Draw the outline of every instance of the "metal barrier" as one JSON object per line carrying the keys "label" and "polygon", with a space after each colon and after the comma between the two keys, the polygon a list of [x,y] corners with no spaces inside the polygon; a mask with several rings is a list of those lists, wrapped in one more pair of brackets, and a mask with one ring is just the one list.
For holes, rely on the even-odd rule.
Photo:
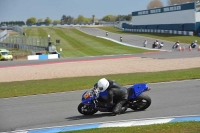
{"label": "metal barrier", "polygon": [[143,32],[156,33],[171,34],[185,35],[189,36],[193,36],[195,34],[191,31],[183,31],[169,30],[159,30],[149,29],[145,29],[148,31],[146,31],[143,29],[132,29],[122,28],[116,25],[114,27],[125,31],[132,32]]}
{"label": "metal barrier", "polygon": [[22,27],[17,26],[13,26],[12,29],[14,31],[19,32],[17,33],[23,34],[23,30]]}
{"label": "metal barrier", "polygon": [[30,51],[36,51],[34,52],[41,51],[45,51],[47,49],[48,45],[48,38],[31,37],[21,36],[12,36],[14,37],[9,37],[4,40],[1,43],[0,41],[0,46],[1,48],[12,49],[18,49]]}
{"label": "metal barrier", "polygon": [[0,42],[1,42],[5,39],[7,39],[5,38],[9,36],[8,35],[7,30],[3,30],[5,31],[0,32]]}

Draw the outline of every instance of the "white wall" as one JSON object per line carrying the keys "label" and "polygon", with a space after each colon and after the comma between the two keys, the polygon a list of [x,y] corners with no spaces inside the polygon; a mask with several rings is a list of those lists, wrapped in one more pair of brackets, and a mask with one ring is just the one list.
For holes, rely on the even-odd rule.
{"label": "white wall", "polygon": [[196,22],[200,22],[200,12],[196,12]]}
{"label": "white wall", "polygon": [[172,24],[189,23],[195,23],[196,21],[195,22],[196,18],[195,20],[196,13],[195,15],[196,11],[193,9],[191,10],[185,10],[173,12],[160,13],[156,14],[143,15],[137,16],[132,16],[132,24],[135,25],[145,25],[162,24]]}

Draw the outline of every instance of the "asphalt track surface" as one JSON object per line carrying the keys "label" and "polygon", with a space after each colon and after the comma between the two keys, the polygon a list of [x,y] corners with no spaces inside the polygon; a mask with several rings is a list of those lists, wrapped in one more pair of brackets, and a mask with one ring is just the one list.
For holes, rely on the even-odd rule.
{"label": "asphalt track surface", "polygon": [[4,99],[0,99],[0,132],[9,131],[47,127],[69,125],[100,122],[111,121],[123,120],[136,119],[148,118],[161,117],[176,116],[189,115],[199,115],[200,105],[200,96],[199,98],[200,90],[200,86],[199,84],[200,80],[192,80],[188,81],[173,82],[163,83],[149,84],[152,89],[148,92],[144,92],[151,97],[152,101],[152,105],[145,111],[135,112],[129,109],[125,114],[117,116],[113,116],[109,113],[105,113],[99,112],[92,116],[84,116],[78,113],[77,107],[81,100],[81,96],[84,91],[69,92],[63,93],[58,93],[43,95],[39,95],[23,97]]}
{"label": "asphalt track surface", "polygon": [[[148,44],[147,43],[147,48],[152,48],[153,41],[154,43],[156,40],[155,38],[151,38],[147,37],[134,35],[122,34],[110,33],[109,31],[108,38],[110,38],[114,40],[118,40],[118,42],[121,36],[123,38],[123,42],[129,44],[137,46],[143,47],[143,44],[144,40],[147,40]],[[90,35],[97,36],[106,37],[106,31],[102,30],[98,28],[79,28],[79,30],[84,32]],[[167,41],[163,40],[160,40],[158,39],[159,42],[164,42],[164,46],[163,49],[166,50],[172,50],[172,46],[176,43],[174,42]],[[189,44],[185,44],[180,42],[181,47],[182,46],[185,46],[186,50],[187,49],[189,48]]]}

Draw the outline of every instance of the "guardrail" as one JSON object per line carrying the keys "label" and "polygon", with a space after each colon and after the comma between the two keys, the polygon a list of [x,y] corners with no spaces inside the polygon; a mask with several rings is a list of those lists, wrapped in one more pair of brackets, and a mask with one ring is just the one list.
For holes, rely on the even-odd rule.
{"label": "guardrail", "polygon": [[169,30],[163,30],[149,29],[132,29],[122,28],[118,26],[115,25],[114,27],[128,32],[133,32],[148,33],[156,33],[167,34],[182,35],[192,36],[195,34],[191,31],[183,31]]}
{"label": "guardrail", "polygon": [[18,26],[14,26],[13,25],[12,30],[17,32],[21,34],[23,34],[23,28]]}
{"label": "guardrail", "polygon": [[25,36],[12,36],[14,37],[9,37],[4,40],[1,42],[0,43],[0,47],[8,49],[18,49],[30,51],[45,51],[47,49],[48,45],[48,38],[33,37],[27,36],[29,37]]}
{"label": "guardrail", "polygon": [[43,46],[28,45],[24,44],[19,44],[5,43],[0,43],[0,47],[2,48],[11,49],[17,49],[29,51],[46,51],[47,47]]}
{"label": "guardrail", "polygon": [[8,32],[7,34],[7,29],[3,30],[5,31],[0,32],[0,42],[1,42],[9,36]]}

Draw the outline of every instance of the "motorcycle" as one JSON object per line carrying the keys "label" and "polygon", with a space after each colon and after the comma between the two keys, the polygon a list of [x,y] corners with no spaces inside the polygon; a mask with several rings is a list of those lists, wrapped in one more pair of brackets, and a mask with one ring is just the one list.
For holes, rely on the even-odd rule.
{"label": "motorcycle", "polygon": [[193,43],[188,47],[191,48],[189,47],[194,48],[197,46],[195,45],[197,44]]}
{"label": "motorcycle", "polygon": [[[103,97],[107,96],[108,90],[107,90],[103,92],[99,92],[98,90],[93,89],[87,91],[82,94],[82,100],[80,104],[78,106],[78,111],[80,114],[87,115],[92,115],[98,112],[98,111],[103,112],[112,112],[112,111],[115,105],[106,107],[102,106],[99,103],[103,102]],[[148,84],[144,84],[140,83],[142,84],[135,84],[128,88],[127,87],[128,93],[128,98],[127,102],[123,105],[121,114],[125,113],[128,108],[129,108],[135,111],[141,111],[147,109],[151,104],[151,98],[146,94],[142,92],[145,92],[150,90]],[[115,97],[113,101],[114,105],[116,103]]]}
{"label": "motorcycle", "polygon": [[175,43],[172,47],[172,49],[178,49],[178,48],[180,44],[179,43]]}
{"label": "motorcycle", "polygon": [[152,45],[152,48],[154,48],[158,47],[159,43],[158,42],[154,42]]}
{"label": "motorcycle", "polygon": [[158,49],[161,49],[164,45],[164,43],[160,43],[159,42]]}

